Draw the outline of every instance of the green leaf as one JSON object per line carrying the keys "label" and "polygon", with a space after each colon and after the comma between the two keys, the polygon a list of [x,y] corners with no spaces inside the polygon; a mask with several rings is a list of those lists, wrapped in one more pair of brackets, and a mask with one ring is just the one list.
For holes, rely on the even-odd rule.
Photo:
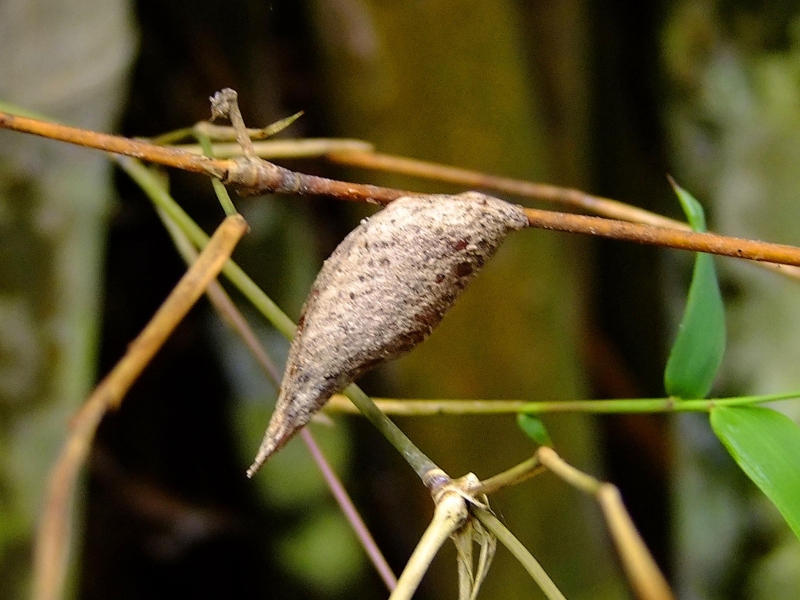
{"label": "green leaf", "polygon": [[[726,337],[724,306],[718,284],[712,256],[698,252],[695,259],[695,265],[684,314],[665,369],[664,381],[667,394],[680,398],[704,398],[709,392],[723,358]],[[670,180],[680,200],[691,226],[698,231],[705,231],[705,218],[701,205],[687,192]]]}
{"label": "green leaf", "polygon": [[678,185],[669,175],[668,179],[680,202],[683,210],[691,227],[695,231],[705,232],[707,229],[706,221],[702,205],[687,191]]}
{"label": "green leaf", "polygon": [[762,407],[718,407],[711,410],[710,418],[711,425],[715,433],[741,468],[776,506],[795,534],[800,538],[800,426],[781,413]]}
{"label": "green leaf", "polygon": [[538,444],[544,446],[553,446],[552,441],[543,423],[537,416],[521,413],[517,415],[517,422],[519,426],[525,434]]}

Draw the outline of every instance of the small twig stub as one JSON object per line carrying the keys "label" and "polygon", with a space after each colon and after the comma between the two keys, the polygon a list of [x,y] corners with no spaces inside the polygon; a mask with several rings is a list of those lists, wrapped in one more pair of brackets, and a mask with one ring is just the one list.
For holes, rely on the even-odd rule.
{"label": "small twig stub", "polygon": [[323,406],[331,396],[374,367],[412,349],[429,335],[487,260],[492,256],[508,232],[526,227],[529,222],[521,207],[476,192],[459,194],[403,197],[362,223],[346,237],[324,264],[303,307],[295,338],[291,346],[276,407],[255,461],[248,471],[249,477]]}

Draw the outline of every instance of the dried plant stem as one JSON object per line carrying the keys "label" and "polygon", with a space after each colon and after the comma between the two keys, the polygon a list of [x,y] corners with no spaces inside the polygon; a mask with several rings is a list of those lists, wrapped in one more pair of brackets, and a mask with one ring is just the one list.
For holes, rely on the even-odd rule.
{"label": "dried plant stem", "polygon": [[375,152],[368,149],[342,149],[329,152],[325,157],[333,162],[368,169],[398,173],[422,178],[448,182],[477,189],[491,190],[523,197],[560,204],[568,207],[580,209],[609,218],[658,226],[690,230],[687,224],[614,200],[588,194],[579,190],[492,175],[480,172],[409,158]]}
{"label": "dried plant stem", "polygon": [[[608,218],[654,226],[687,231],[691,229],[687,223],[673,219],[615,200],[589,194],[580,190],[493,175],[471,170],[414,159],[375,152],[373,148],[359,148],[352,147],[333,148],[324,156],[335,163],[402,174],[439,181],[443,181],[490,191],[496,191],[578,209]],[[758,265],[796,280],[800,280],[800,267],[763,262]]]}
{"label": "dried plant stem", "polygon": [[623,504],[618,490],[613,484],[601,482],[566,463],[553,449],[541,446],[536,453],[540,462],[555,474],[571,485],[584,492],[597,498],[620,556],[623,566],[638,597],[644,600],[675,600],[672,592],[634,525]]}
{"label": "dried plant stem", "polygon": [[[247,193],[283,193],[332,196],[338,199],[383,204],[415,193],[376,186],[339,181],[298,173],[252,157],[241,157],[226,160],[211,159],[175,149],[37,120],[0,111],[0,127],[33,134],[143,159],[155,163],[213,176],[238,187]],[[652,245],[656,245],[800,267],[800,248],[791,246],[674,229],[667,221],[666,227],[654,226],[596,217],[526,209],[532,227],[575,233],[582,233]]]}
{"label": "dried plant stem", "polygon": [[436,506],[433,518],[414,551],[398,581],[397,586],[391,595],[389,600],[410,600],[417,589],[422,578],[427,571],[431,562],[442,546],[456,530],[462,526],[468,517],[468,512],[465,499],[459,495],[452,492],[443,496]]}
{"label": "dried plant stem", "polygon": [[649,245],[655,245],[759,261],[798,266],[800,262],[800,248],[793,246],[763,242],[712,234],[658,227],[603,218],[526,208],[525,212],[529,219],[531,227],[557,231],[586,234]]}
{"label": "dried plant stem", "polygon": [[[374,401],[380,410],[387,414],[407,416],[457,415],[508,414],[524,413],[529,414],[563,413],[574,412],[599,414],[705,412],[720,406],[742,406],[800,398],[800,390],[785,393],[765,395],[710,399],[683,400],[670,397],[654,399],[622,399],[530,402],[522,400],[448,400],[408,400],[375,398]],[[324,409],[331,412],[359,413],[354,405],[344,395],[334,395]]]}
{"label": "dried plant stem", "polygon": [[[362,151],[371,152],[374,146],[361,140],[337,138],[305,138],[303,139],[289,139],[258,141],[254,142],[254,148],[257,155],[261,158],[269,160],[292,158],[310,158],[324,156],[332,152],[343,151]],[[241,147],[235,143],[223,143],[217,142],[213,144],[214,155],[219,158],[231,158],[242,155]],[[199,144],[182,144],[174,147],[193,154],[204,154],[203,150]]]}
{"label": "dried plant stem", "polygon": [[[302,438],[341,509],[380,576],[390,591],[396,586],[397,580],[395,576],[344,487],[317,444],[308,428],[300,432]],[[244,317],[218,282],[213,280],[207,289],[207,294],[219,314],[240,337],[276,388],[280,385],[280,374],[276,366],[264,349]],[[159,211],[163,222],[179,251],[187,263],[194,262],[197,252],[183,233],[163,212]]]}
{"label": "dried plant stem", "polygon": [[472,507],[472,513],[483,525],[493,535],[505,546],[527,571],[538,585],[549,600],[567,600],[538,562],[523,545],[490,511],[477,507]]}
{"label": "dried plant stem", "polygon": [[197,260],[182,278],[148,324],[131,344],[123,357],[88,398],[73,420],[70,434],[48,478],[44,510],[36,537],[34,556],[34,599],[38,600],[60,599],[62,594],[68,559],[72,503],[77,475],[89,452],[96,429],[105,413],[118,407],[129,388],[176,327],[218,274],[238,242],[247,230],[247,224],[241,216],[232,216],[223,222]]}
{"label": "dried plant stem", "polygon": [[213,176],[219,178],[225,173],[224,161],[216,161],[169,147],[155,145],[148,142],[81,129],[4,112],[0,112],[0,127],[109,152],[141,159],[158,164],[192,172]]}

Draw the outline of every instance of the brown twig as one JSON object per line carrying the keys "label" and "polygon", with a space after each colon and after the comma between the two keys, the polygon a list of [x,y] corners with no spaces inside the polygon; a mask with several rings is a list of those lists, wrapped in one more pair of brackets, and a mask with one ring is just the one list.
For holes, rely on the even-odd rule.
{"label": "brown twig", "polygon": [[750,240],[714,234],[680,230],[589,216],[526,208],[525,211],[532,227],[557,231],[586,234],[650,245],[655,245],[759,261],[800,266],[800,247]]}
{"label": "brown twig", "polygon": [[243,194],[248,195],[268,193],[274,193],[329,196],[341,200],[361,202],[384,205],[402,196],[422,195],[419,193],[378,186],[341,181],[295,172],[263,160],[238,157],[224,161],[228,168],[226,174],[222,179],[223,183],[233,185]]}
{"label": "brown twig", "polygon": [[595,497],[600,505],[627,575],[638,597],[644,600],[674,600],[674,596],[666,580],[658,567],[625,508],[618,490],[613,484],[599,481],[565,462],[551,447],[540,447],[535,454],[539,462],[563,480],[578,489]]}
{"label": "brown twig", "polygon": [[[384,171],[504,193],[579,209],[602,217],[685,231],[692,230],[687,223],[673,219],[615,200],[594,195],[575,189],[498,176],[426,161],[375,152],[372,148],[344,147],[332,149],[324,155],[333,162],[362,168]],[[758,265],[796,280],[800,280],[800,267],[763,262]]]}
{"label": "brown twig", "polygon": [[220,178],[225,172],[225,161],[217,161],[176,149],[118,136],[101,133],[12,114],[0,111],[0,128],[3,128],[118,154],[139,158],[153,163]]}
{"label": "brown twig", "polygon": [[[65,141],[120,154],[134,156],[150,162],[214,176],[248,194],[277,193],[324,195],[346,200],[385,204],[403,196],[416,193],[395,189],[340,181],[298,173],[253,157],[241,157],[223,160],[206,158],[181,151],[121,137],[102,134],[0,112],[0,127]],[[532,227],[575,233],[582,233],[645,244],[662,246],[780,264],[800,266],[800,248],[791,246],[630,222],[611,219],[530,209],[525,209]]]}
{"label": "brown twig", "polygon": [[675,220],[614,200],[588,194],[580,190],[503,177],[451,166],[375,152],[368,149],[346,149],[330,151],[326,156],[332,162],[369,169],[384,171],[457,184],[472,188],[491,190],[523,197],[561,204],[609,218],[652,225],[656,226],[689,230],[689,226],[685,223]]}
{"label": "brown twig", "polygon": [[105,413],[118,407],[130,387],[175,328],[203,293],[210,282],[217,276],[238,242],[247,230],[247,224],[241,216],[235,215],[225,219],[197,260],[188,270],[147,325],[132,343],[123,357],[87,399],[72,421],[70,434],[48,478],[44,509],[37,533],[34,555],[34,600],[56,600],[62,597],[67,564],[71,522],[71,509],[77,475],[89,452],[96,429]]}

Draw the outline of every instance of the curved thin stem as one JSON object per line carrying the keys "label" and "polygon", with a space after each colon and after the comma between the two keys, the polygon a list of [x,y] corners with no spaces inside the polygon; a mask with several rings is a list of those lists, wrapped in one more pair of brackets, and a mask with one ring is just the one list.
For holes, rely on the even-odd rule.
{"label": "curved thin stem", "polygon": [[559,204],[573,208],[577,208],[605,217],[657,226],[690,230],[686,223],[671,219],[622,202],[585,193],[580,190],[498,176],[471,170],[416,159],[376,152],[368,149],[352,148],[333,149],[325,158],[335,163],[368,169],[408,175],[421,178],[448,182],[472,188],[485,189]]}
{"label": "curved thin stem", "polygon": [[528,479],[545,471],[545,467],[541,463],[537,454],[533,457],[505,471],[480,482],[478,486],[471,491],[477,496],[482,495],[489,495],[507,487],[518,484]]}
{"label": "curved thin stem", "polygon": [[300,430],[300,435],[311,453],[336,501],[353,529],[359,541],[375,567],[379,575],[390,592],[397,587],[398,581],[372,535],[339,478],[333,469],[308,428]]}
{"label": "curved thin stem", "polygon": [[[269,160],[292,158],[309,158],[323,156],[332,152],[357,150],[362,151],[372,151],[373,145],[360,140],[341,138],[304,138],[302,139],[288,139],[257,141],[253,144],[257,156]],[[213,144],[214,155],[218,158],[230,158],[242,155],[241,147],[237,143],[223,142],[217,142]],[[203,150],[199,144],[184,144],[173,147],[194,154],[203,154]]]}

